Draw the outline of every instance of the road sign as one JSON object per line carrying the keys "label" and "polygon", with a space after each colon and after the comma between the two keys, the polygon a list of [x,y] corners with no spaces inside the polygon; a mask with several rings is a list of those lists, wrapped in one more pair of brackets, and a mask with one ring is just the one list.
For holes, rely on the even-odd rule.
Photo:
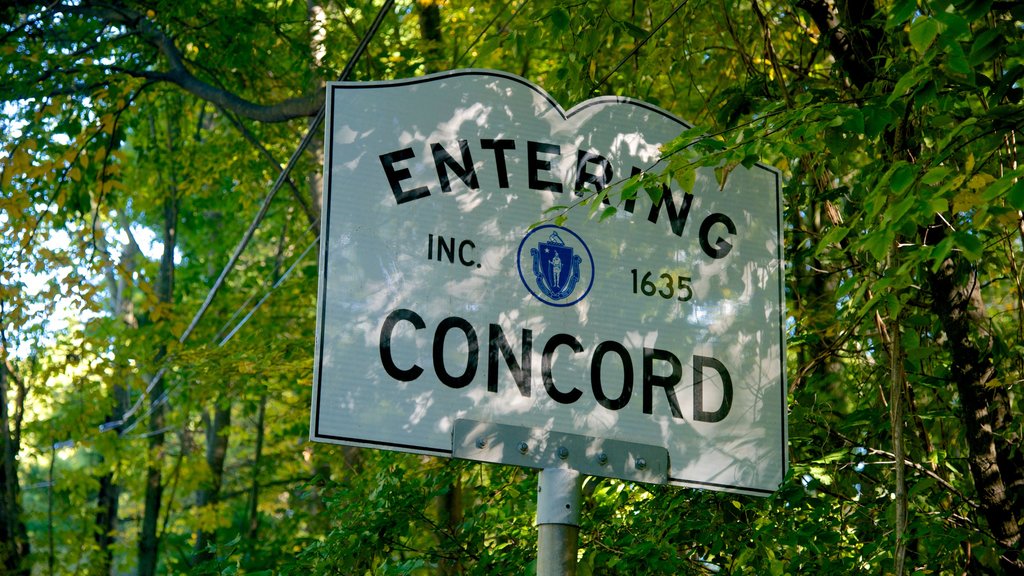
{"label": "road sign", "polygon": [[[700,169],[689,191],[673,184],[655,201],[645,191],[624,202],[613,190],[635,172],[664,170],[659,148],[689,126],[655,105],[613,96],[591,99],[565,112],[544,90],[517,76],[495,71],[460,70],[400,81],[329,84],[327,91],[325,177],[311,438],[320,441],[451,457],[455,421],[464,420],[664,447],[669,454],[669,484],[759,494],[771,493],[783,479],[787,455],[781,194],[778,171],[761,165],[733,170],[721,189],[712,170]],[[607,203],[594,211],[577,203],[600,190],[611,190]]]}

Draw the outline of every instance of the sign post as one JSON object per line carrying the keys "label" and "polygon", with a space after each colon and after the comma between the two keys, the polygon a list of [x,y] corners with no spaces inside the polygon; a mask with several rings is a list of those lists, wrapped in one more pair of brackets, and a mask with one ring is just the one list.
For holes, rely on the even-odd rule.
{"label": "sign post", "polygon": [[[657,191],[623,199],[613,192],[632,175],[664,171],[660,147],[690,126],[663,110],[644,102],[614,97],[594,98],[565,111],[544,90],[512,74],[483,70],[458,70],[408,80],[328,85],[325,173],[311,440],[542,468],[541,492],[567,469],[600,476],[759,495],[772,493],[785,476],[787,454],[781,189],[777,170],[761,165],[733,170],[722,187],[711,169],[700,169],[685,188],[674,182]],[[596,206],[579,206],[586,198],[611,190]],[[544,521],[538,508],[539,526],[569,526]]]}
{"label": "sign post", "polygon": [[538,541],[537,576],[574,576],[576,572],[581,494],[581,479],[578,471],[570,469],[551,468],[541,470],[539,474],[537,513]]}

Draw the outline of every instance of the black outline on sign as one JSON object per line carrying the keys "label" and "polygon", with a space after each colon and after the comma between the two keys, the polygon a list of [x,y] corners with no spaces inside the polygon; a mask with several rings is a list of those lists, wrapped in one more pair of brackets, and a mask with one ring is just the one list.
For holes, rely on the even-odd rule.
{"label": "black outline on sign", "polygon": [[[548,306],[555,307],[566,307],[575,305],[584,299],[590,292],[593,287],[596,275],[596,269],[593,257],[589,247],[579,234],[568,228],[556,225],[548,224],[530,230],[522,239],[517,250],[516,257],[517,271],[521,281],[530,293],[539,301]],[[554,228],[566,231],[574,237],[585,250],[589,260],[590,266],[590,280],[586,288],[578,298],[569,302],[553,302],[539,294],[537,294],[527,282],[526,277],[523,272],[521,259],[523,250],[526,240],[539,231],[546,228]],[[532,272],[532,266],[528,269]]]}
{"label": "black outline on sign", "polygon": [[[334,112],[334,91],[343,90],[407,86],[463,76],[493,76],[521,84],[545,98],[553,109],[565,120],[590,107],[610,103],[628,104],[657,113],[688,129],[693,126],[665,110],[651,104],[625,97],[603,96],[585,101],[567,111],[542,88],[521,77],[502,71],[479,69],[461,69],[407,79],[383,81],[330,83],[327,88],[325,127],[328,149],[333,155],[334,149],[332,125]],[[782,442],[781,448],[782,460],[781,476],[784,480],[788,468],[787,393],[785,382],[786,368],[785,322],[786,317],[784,283],[785,277],[783,253],[784,246],[780,174],[777,169],[758,162],[753,165],[774,174],[778,238],[778,261],[783,268],[779,272],[779,294],[780,378]],[[371,448],[376,446],[433,455],[450,456],[453,450],[326,435],[320,433],[320,398],[323,373],[322,366],[317,365],[315,382],[315,407],[311,422],[313,430],[312,440],[325,440]],[[330,220],[330,190],[333,172],[332,158],[327,156],[328,173],[324,186],[323,220],[320,261],[322,265],[318,289],[318,307],[323,303],[326,290]],[[679,485],[725,489],[731,491],[766,496],[772,494],[774,490],[690,480],[669,476],[667,481]],[[322,364],[325,328],[318,309],[317,343],[317,356]]]}

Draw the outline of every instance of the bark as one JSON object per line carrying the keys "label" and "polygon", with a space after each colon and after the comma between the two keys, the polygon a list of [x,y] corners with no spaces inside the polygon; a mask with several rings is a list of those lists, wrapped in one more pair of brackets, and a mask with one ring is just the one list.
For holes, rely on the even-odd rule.
{"label": "bark", "polygon": [[897,315],[890,328],[890,420],[894,458],[894,481],[895,527],[896,544],[894,554],[894,573],[898,575],[904,574],[908,549],[907,537],[908,513],[908,498],[906,484],[906,469],[904,449],[904,389],[906,388],[901,329],[901,317]]}
{"label": "bark", "polygon": [[[164,456],[164,443],[165,413],[164,396],[165,388],[164,379],[159,379],[150,394],[149,450],[146,477],[142,528],[139,540],[139,560],[138,575],[143,576],[153,576],[156,572],[159,548],[158,527],[163,495],[162,476],[162,464]],[[177,237],[178,201],[176,188],[172,186],[164,200],[163,215],[163,249],[156,289],[158,302],[169,306],[173,301],[174,277],[174,253]],[[156,362],[162,361],[167,351],[163,347],[157,354]]]}
{"label": "bark", "polygon": [[[97,570],[98,574],[111,574],[113,569],[113,547],[116,542],[118,527],[119,502],[121,490],[114,470],[110,470],[99,479],[99,487],[96,498],[97,506],[95,539],[100,555]],[[111,294],[111,312],[122,320],[127,328],[133,329],[137,328],[134,312],[134,306],[126,279],[131,277],[135,269],[140,249],[131,234],[129,226],[125,222],[124,227],[130,240],[121,253],[120,264],[123,269],[123,274],[119,274],[111,265],[106,272],[108,288]],[[114,405],[106,420],[108,424],[121,422],[130,400],[127,387],[116,383],[111,390],[114,400]],[[119,425],[114,424],[114,430],[119,429]],[[100,464],[104,457],[100,454]]]}
{"label": "bark", "polygon": [[[20,489],[17,466],[17,456],[20,451],[20,417],[24,404],[24,387],[9,370],[5,358],[0,358],[0,496],[0,570],[6,574],[29,576],[30,572],[29,558],[30,548],[26,526],[23,521],[20,499]],[[12,380],[18,388],[15,403],[15,414],[10,413],[8,403],[8,394]]]}
{"label": "bark", "polygon": [[95,540],[100,552],[100,557],[97,570],[98,574],[111,574],[113,565],[113,547],[116,542],[117,520],[119,509],[119,498],[122,491],[112,470],[100,478],[97,496],[97,507]]}
{"label": "bark", "polygon": [[[983,515],[995,539],[1003,549],[1000,561],[1006,573],[1024,574],[1024,561],[1021,556],[1022,541],[1020,530],[1024,497],[1020,496],[1024,464],[1020,452],[1008,438],[1010,419],[1007,388],[995,383],[996,369],[993,353],[995,338],[991,332],[976,270],[955,257],[946,260],[938,270],[922,280],[931,287],[931,309],[942,325],[946,336],[944,344],[951,359],[950,372],[958,391],[963,411],[962,422],[970,453],[969,464]],[[829,2],[825,0],[801,0],[796,4],[810,15],[835,59],[855,87],[859,89],[878,79],[879,52],[883,37],[873,2]],[[894,157],[911,157],[910,125],[906,125],[890,138]],[[940,241],[945,226],[937,226],[921,232],[921,244],[934,245]]]}
{"label": "bark", "polygon": [[123,28],[130,35],[137,37],[147,44],[162,58],[163,66],[148,66],[136,68],[110,67],[110,73],[122,73],[156,82],[169,82],[202,99],[222,107],[241,117],[262,122],[282,122],[297,118],[316,116],[323,106],[325,95],[323,91],[317,91],[305,96],[287,99],[273,104],[261,104],[251,101],[202,79],[193,72],[174,38],[144,14],[119,1],[107,2],[90,1],[57,3],[34,0],[15,1],[9,10],[30,13],[47,12],[49,18],[58,17],[80,19],[96,19],[113,28]]}
{"label": "bark", "polygon": [[265,394],[261,396],[258,408],[256,426],[256,435],[248,510],[248,538],[250,542],[255,542],[258,537],[259,523],[258,507],[260,486],[259,481],[265,433],[265,422],[267,397]]}
{"label": "bark", "polygon": [[995,539],[1004,550],[1001,561],[1007,573],[1023,573],[1024,569],[1021,556],[1020,507],[1011,497],[1010,486],[1021,471],[1012,456],[1016,448],[1008,444],[1003,434],[1009,422],[1009,399],[1005,387],[993,383],[996,373],[992,352],[995,340],[990,331],[976,271],[961,260],[951,258],[946,260],[938,271],[931,275],[932,307],[935,314],[940,318],[952,358],[951,375],[959,393],[967,442],[970,450],[969,463],[983,515]]}
{"label": "bark", "polygon": [[796,5],[808,13],[826,42],[827,47],[839,65],[847,75],[853,85],[863,88],[877,77],[877,53],[883,33],[877,26],[869,23],[876,11],[873,1],[839,1],[834,4],[825,0],[799,0]]}
{"label": "bark", "polygon": [[[208,413],[203,415],[206,431],[206,461],[211,477],[209,482],[196,493],[196,503],[198,507],[209,506],[215,506],[219,500],[223,480],[224,468],[229,442],[229,437],[227,430],[231,422],[231,406],[229,402],[224,404],[218,403],[214,410],[212,418]],[[195,562],[199,563],[211,559],[214,555],[207,549],[216,542],[215,532],[201,529],[197,532],[195,547]]]}
{"label": "bark", "polygon": [[[438,534],[443,547],[446,543],[445,539],[456,541],[464,517],[463,502],[463,487],[460,479],[456,478],[444,495],[438,497],[439,513],[441,524],[445,529]],[[457,555],[452,558],[443,558],[439,561],[438,573],[444,576],[452,576],[464,573],[464,568]]]}
{"label": "bark", "polygon": [[[324,9],[318,1],[307,0],[307,14],[311,29],[310,51],[313,65],[311,83],[309,90],[315,93],[324,91],[325,84],[320,73],[323,58],[326,53],[326,49],[324,43],[326,39],[326,32],[325,28],[326,16]],[[321,168],[324,164],[324,146],[323,131],[318,131],[311,144],[309,149],[314,157],[313,169],[307,173],[307,182],[310,208],[310,224],[316,226],[318,231],[320,213],[322,209],[323,173]],[[315,129],[311,122],[310,129]]]}
{"label": "bark", "polygon": [[439,63],[443,57],[441,51],[442,39],[440,3],[434,0],[417,2],[418,12],[418,18],[421,38],[425,45],[424,51],[425,55],[424,64],[427,72],[435,72],[445,65]]}

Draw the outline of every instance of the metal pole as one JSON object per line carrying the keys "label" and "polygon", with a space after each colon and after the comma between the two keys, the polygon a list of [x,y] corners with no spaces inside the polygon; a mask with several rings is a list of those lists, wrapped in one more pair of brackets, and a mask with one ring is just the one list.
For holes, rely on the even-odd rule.
{"label": "metal pole", "polygon": [[539,475],[537,512],[538,541],[537,576],[576,576],[581,490],[580,474],[577,470],[559,468],[542,469]]}

